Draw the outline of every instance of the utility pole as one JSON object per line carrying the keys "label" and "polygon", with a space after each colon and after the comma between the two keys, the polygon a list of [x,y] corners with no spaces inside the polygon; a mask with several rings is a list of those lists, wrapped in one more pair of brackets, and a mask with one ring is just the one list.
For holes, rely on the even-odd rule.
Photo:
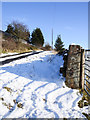
{"label": "utility pole", "polygon": [[53,27],[52,29],[52,50],[53,48]]}
{"label": "utility pole", "polygon": [[61,40],[61,33],[59,36]]}

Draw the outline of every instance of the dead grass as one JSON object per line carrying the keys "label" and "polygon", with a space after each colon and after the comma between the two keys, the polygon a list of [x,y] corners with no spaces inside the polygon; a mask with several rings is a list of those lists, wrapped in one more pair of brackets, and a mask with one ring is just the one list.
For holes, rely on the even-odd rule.
{"label": "dead grass", "polygon": [[10,37],[7,37],[7,39],[6,37],[4,41],[2,41],[2,53],[15,52],[21,53],[22,52],[27,52],[31,50],[37,50],[38,48],[29,44],[30,43],[25,44],[20,42],[16,42],[14,38]]}
{"label": "dead grass", "polygon": [[1,103],[9,109],[9,110],[13,107],[10,103],[8,104],[4,102]]}
{"label": "dead grass", "polygon": [[4,101],[4,98],[0,98],[0,100]]}
{"label": "dead grass", "polygon": [[23,108],[23,104],[22,103],[18,103],[17,106],[19,108]]}
{"label": "dead grass", "polygon": [[47,102],[47,100],[43,98],[43,101],[46,102]]}
{"label": "dead grass", "polygon": [[19,108],[23,108],[23,104],[22,103],[18,103],[20,102],[15,99],[12,101],[16,104],[17,104],[18,109]]}
{"label": "dead grass", "polygon": [[12,93],[12,89],[8,87],[2,87],[5,89],[9,92]]}
{"label": "dead grass", "polygon": [[90,120],[90,115],[85,113],[81,113],[89,120]]}
{"label": "dead grass", "polygon": [[[83,92],[80,88],[79,92],[80,94],[84,94],[83,95],[82,99],[78,102],[78,106],[81,108],[85,107],[83,106],[88,106],[89,108],[90,102],[89,96],[83,89]],[[89,120],[90,120],[90,115],[85,113],[81,113]]]}
{"label": "dead grass", "polygon": [[90,105],[90,101],[89,97],[85,91],[83,90],[84,91],[80,90],[79,89],[79,93],[82,94],[83,94],[83,95],[82,99],[78,102],[78,106],[81,108],[84,108],[82,107],[86,106]]}

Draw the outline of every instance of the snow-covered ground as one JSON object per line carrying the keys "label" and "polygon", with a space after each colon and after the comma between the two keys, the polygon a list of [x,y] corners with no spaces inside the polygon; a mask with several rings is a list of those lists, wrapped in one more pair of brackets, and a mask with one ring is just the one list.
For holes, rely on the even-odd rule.
{"label": "snow-covered ground", "polygon": [[88,107],[80,108],[79,108],[77,103],[81,98],[82,96],[80,95],[78,90],[73,89],[66,87],[64,78],[59,73],[60,66],[64,65],[63,64],[63,59],[62,57],[57,55],[52,52],[48,51],[30,56],[29,57],[14,61],[8,64],[1,66],[0,67],[0,118],[85,118],[85,116],[81,113],[83,112],[88,113]]}
{"label": "snow-covered ground", "polygon": [[[2,57],[4,58],[0,58],[0,62],[4,61],[4,60],[8,59],[12,58],[11,59],[15,58],[26,55],[29,55],[36,52],[43,52],[39,50],[35,51],[32,51],[27,53],[21,54],[18,55],[17,53],[13,53],[5,54],[1,54],[0,57]],[[12,55],[12,56],[8,56],[8,55]],[[13,56],[14,54],[16,56]],[[5,56],[6,57],[4,57],[4,56]]]}
{"label": "snow-covered ground", "polygon": [[[8,57],[1,58],[0,58],[0,62],[4,61],[4,60],[8,59],[12,58],[10,59],[18,57],[25,55],[32,54],[34,52],[30,52],[30,53],[19,54],[19,55],[16,53],[17,54],[13,53],[5,54],[4,56],[4,54],[1,54],[0,57],[6,56],[5,55],[7,56]],[[7,55],[14,55],[16,56],[11,56],[11,57]],[[37,52],[38,52],[38,51],[37,50]]]}
{"label": "snow-covered ground", "polygon": [[13,53],[2,53],[1,52],[0,57],[8,55],[10,55],[19,54],[15,52]]}

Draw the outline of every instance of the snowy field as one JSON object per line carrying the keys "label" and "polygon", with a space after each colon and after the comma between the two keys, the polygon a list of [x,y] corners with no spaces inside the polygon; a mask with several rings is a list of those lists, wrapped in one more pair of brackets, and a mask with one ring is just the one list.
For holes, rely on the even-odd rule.
{"label": "snowy field", "polygon": [[0,67],[0,118],[85,118],[85,116],[81,113],[83,112],[88,113],[88,107],[80,108],[79,108],[77,103],[81,98],[82,96],[80,95],[78,90],[72,89],[66,87],[64,78],[60,75],[59,70],[61,65],[62,67],[63,63],[63,59],[62,57],[55,54],[56,53],[51,52],[47,51],[49,52],[43,52],[35,55],[29,56],[29,57],[14,61],[8,64],[1,66]]}

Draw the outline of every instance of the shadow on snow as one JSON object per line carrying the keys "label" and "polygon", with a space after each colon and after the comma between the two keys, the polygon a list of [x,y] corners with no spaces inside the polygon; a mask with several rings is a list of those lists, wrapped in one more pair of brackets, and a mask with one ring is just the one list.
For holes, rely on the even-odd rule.
{"label": "shadow on snow", "polygon": [[[59,70],[60,66],[59,64],[58,66],[58,70],[55,64],[57,63],[55,62],[54,61],[55,59],[54,58],[58,55],[48,55],[45,57],[41,57],[40,60],[36,60],[29,62],[21,64],[16,64],[13,66],[2,67],[1,69],[6,71],[7,72],[12,73],[18,76],[18,77],[22,77],[32,80],[46,82],[59,84],[56,82],[60,80]],[[1,73],[0,74],[0,75],[5,74],[5,72]],[[57,62],[58,65],[58,60]]]}

